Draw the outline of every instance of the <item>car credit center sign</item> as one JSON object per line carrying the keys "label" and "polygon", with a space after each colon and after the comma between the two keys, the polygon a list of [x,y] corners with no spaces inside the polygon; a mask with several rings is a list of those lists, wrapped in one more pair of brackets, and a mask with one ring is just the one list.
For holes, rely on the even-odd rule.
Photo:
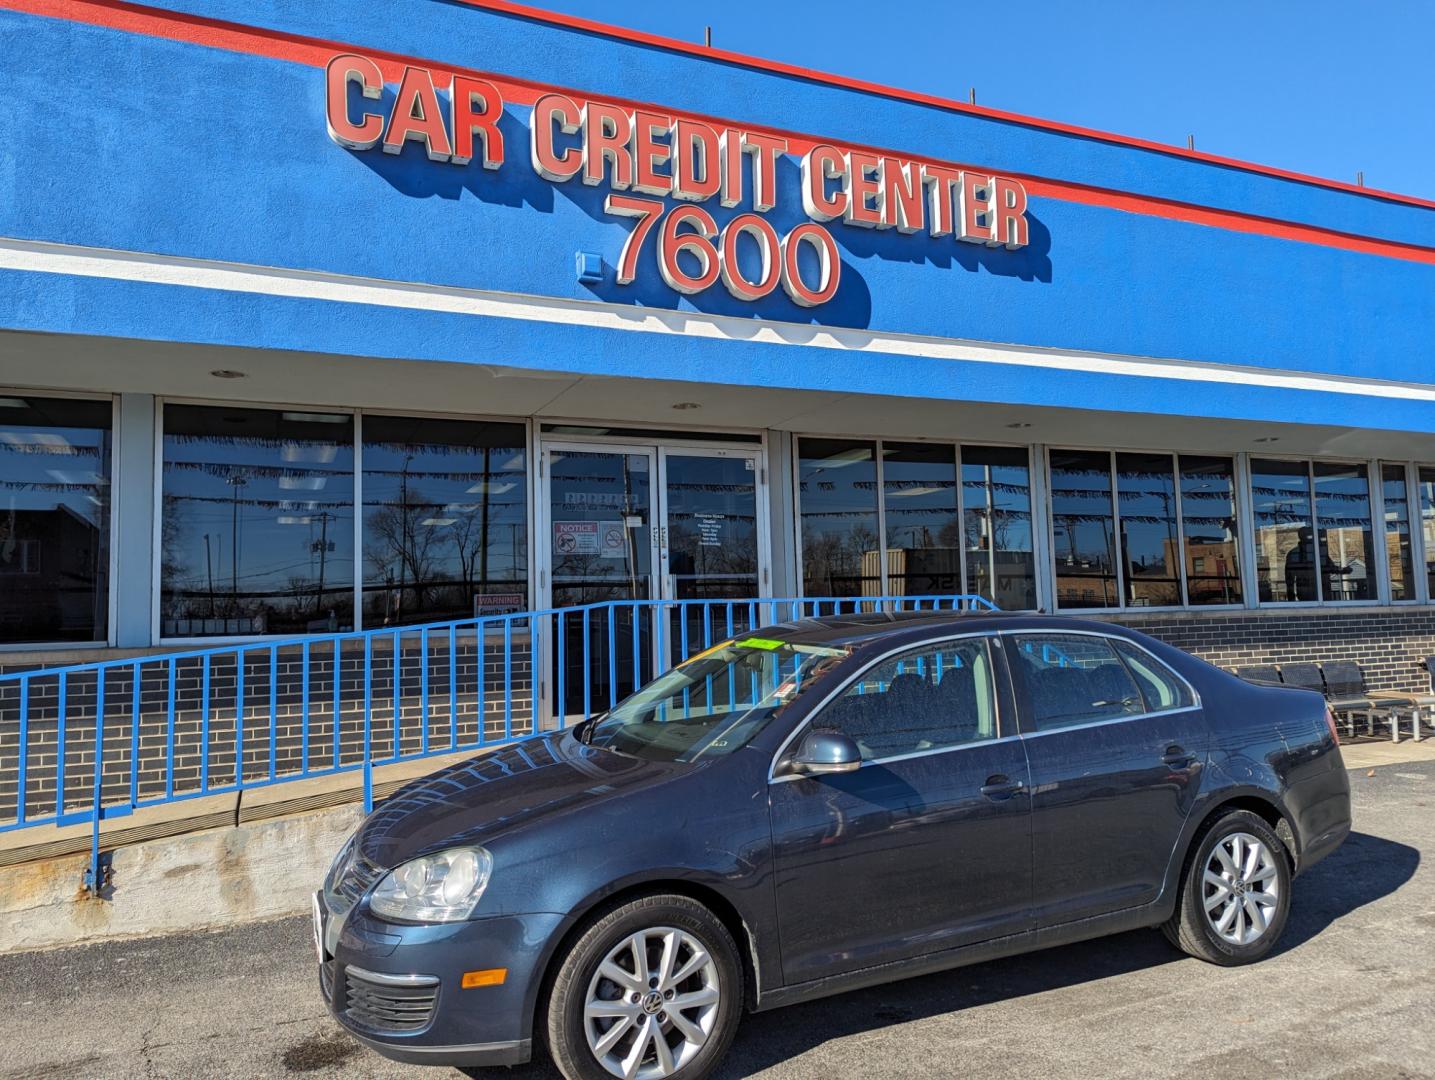
{"label": "car credit center sign", "polygon": [[[868,229],[891,229],[1016,250],[1028,244],[1027,192],[1017,179],[821,143],[802,143],[774,133],[712,124],[704,121],[540,90],[531,105],[527,165],[549,182],[608,186],[604,212],[635,221],[617,260],[617,283],[633,283],[642,246],[655,232],[659,272],[667,286],[684,294],[697,294],[719,282],[739,300],[758,301],[780,286],[795,303],[812,308],[835,296],[841,276],[840,254],[827,222]],[[400,153],[410,139],[422,144],[430,160],[466,167],[476,160],[489,170],[516,167],[499,126],[505,100],[492,81],[463,75],[443,76],[422,67],[406,66],[389,109],[377,113],[363,103],[382,99],[385,78],[377,61],[357,54],[334,55],[326,67],[327,129],[333,141],[352,150]],[[782,236],[764,215],[775,207],[777,160],[788,153],[800,154],[802,205],[806,218]],[[737,207],[749,191],[752,208],[720,226],[703,204],[715,199],[725,208]],[[738,244],[754,244],[759,257],[740,268]],[[679,200],[674,208],[647,195]],[[805,245],[816,258],[799,259]]]}

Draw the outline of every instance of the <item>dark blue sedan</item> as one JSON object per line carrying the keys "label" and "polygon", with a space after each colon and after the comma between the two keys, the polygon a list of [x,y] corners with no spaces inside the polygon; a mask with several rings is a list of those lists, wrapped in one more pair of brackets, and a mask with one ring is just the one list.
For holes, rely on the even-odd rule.
{"label": "dark blue sedan", "polygon": [[1250,684],[1129,629],[1066,618],[941,613],[820,618],[771,627],[717,646],[669,671],[603,717],[464,762],[408,786],[373,812],[339,854],[315,902],[322,990],[339,1022],[371,1048],[401,1061],[471,1066],[525,1062],[539,1041],[569,1079],[704,1077],[721,1061],[745,1010],[763,1010],[882,982],[1140,927],[1161,927],[1178,948],[1219,965],[1249,964],[1271,952],[1286,922],[1293,878],[1336,848],[1350,831],[1349,788],[1330,714],[1319,694]]}

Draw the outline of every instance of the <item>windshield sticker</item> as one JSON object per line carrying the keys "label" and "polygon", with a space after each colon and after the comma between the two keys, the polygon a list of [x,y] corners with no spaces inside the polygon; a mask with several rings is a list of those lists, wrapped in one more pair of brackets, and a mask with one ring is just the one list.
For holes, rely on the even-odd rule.
{"label": "windshield sticker", "polygon": [[734,642],[739,647],[760,649],[771,651],[785,647],[786,643],[778,640],[753,637]]}

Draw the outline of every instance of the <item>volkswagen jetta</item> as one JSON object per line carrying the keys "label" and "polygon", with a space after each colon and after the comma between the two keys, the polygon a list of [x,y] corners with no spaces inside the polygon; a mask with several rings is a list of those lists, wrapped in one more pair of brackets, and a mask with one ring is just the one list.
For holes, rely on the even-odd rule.
{"label": "volkswagen jetta", "polygon": [[1275,947],[1287,919],[1293,878],[1336,848],[1350,831],[1349,788],[1329,711],[1317,693],[1252,685],[1130,629],[1065,618],[931,613],[820,618],[770,627],[719,645],[665,673],[604,716],[474,758],[411,784],[376,809],[342,849],[314,901],[321,988],[339,1022],[374,1050],[401,1061],[474,1066],[525,1062],[539,1040],[568,1079],[703,1077],[722,1059],[742,1015],[882,982],[1140,927],[1161,927],[1177,948],[1218,965],[1250,964]]}

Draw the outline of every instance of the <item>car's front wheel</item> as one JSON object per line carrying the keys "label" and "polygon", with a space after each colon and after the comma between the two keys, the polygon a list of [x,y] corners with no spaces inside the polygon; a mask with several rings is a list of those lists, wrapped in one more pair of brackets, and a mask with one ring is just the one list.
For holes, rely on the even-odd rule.
{"label": "car's front wheel", "polygon": [[1273,949],[1286,923],[1290,902],[1291,871],[1284,845],[1266,821],[1248,810],[1232,810],[1212,823],[1198,841],[1186,866],[1177,911],[1162,928],[1171,941],[1188,954],[1226,967],[1259,961]]}
{"label": "car's front wheel", "polygon": [[704,905],[681,895],[648,895],[620,905],[595,919],[561,958],[548,1001],[547,1030],[549,1050],[556,1065],[568,1080],[656,1080],[667,1077],[695,1080],[708,1075],[724,1055],[734,1035],[743,1007],[743,969],[735,942],[724,924]]}

